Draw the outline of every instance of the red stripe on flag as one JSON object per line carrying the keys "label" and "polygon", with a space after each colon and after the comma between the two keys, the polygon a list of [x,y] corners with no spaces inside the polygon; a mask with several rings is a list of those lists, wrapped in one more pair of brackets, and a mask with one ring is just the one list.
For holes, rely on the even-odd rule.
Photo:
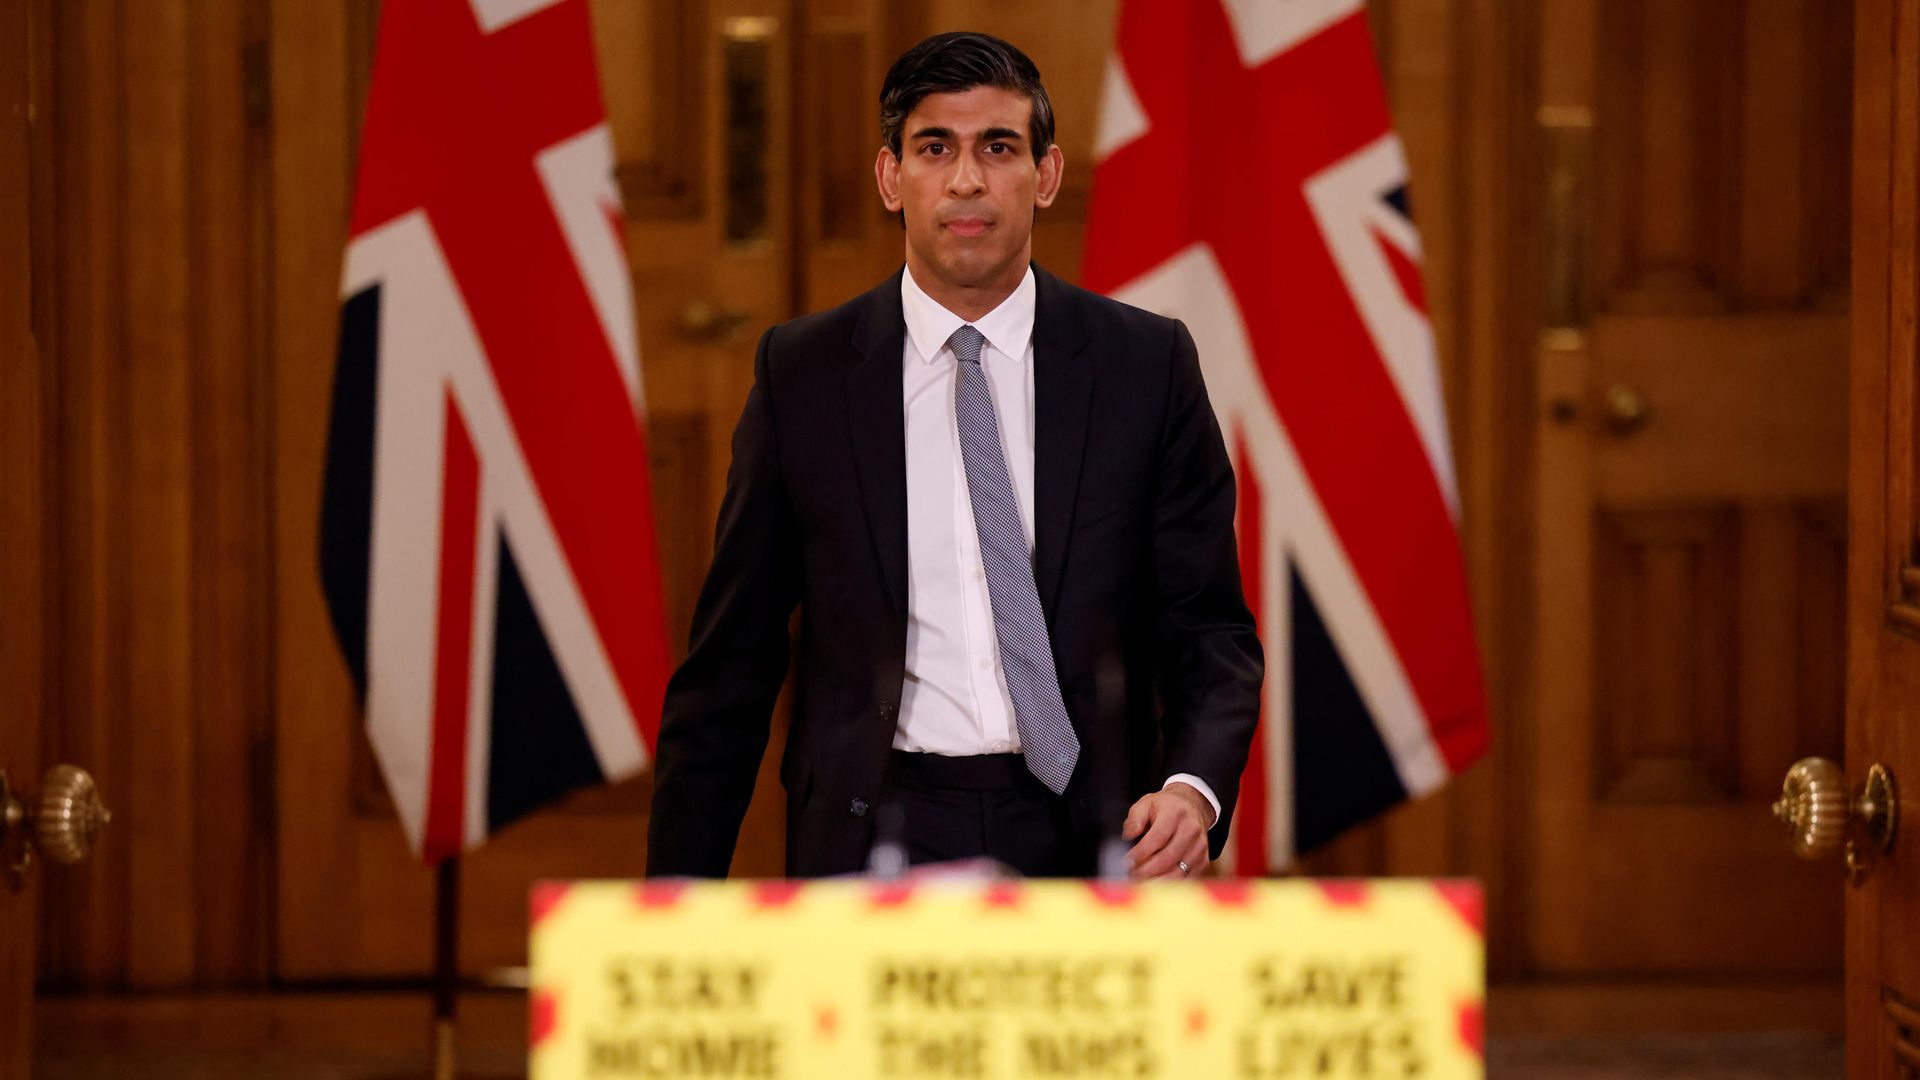
{"label": "red stripe on flag", "polygon": [[434,695],[429,784],[423,857],[429,864],[456,854],[462,849],[477,533],[479,472],[474,444],[449,390],[447,394],[442,503],[440,566]]}
{"label": "red stripe on flag", "polygon": [[[1268,857],[1269,817],[1269,787],[1266,772],[1266,740],[1271,734],[1271,724],[1263,723],[1256,726],[1242,779],[1239,808],[1234,828],[1236,873],[1246,876],[1263,876],[1271,872]],[[1245,595],[1251,599],[1259,638],[1271,641],[1259,624],[1263,611],[1263,546],[1261,490],[1244,437],[1237,440],[1235,465],[1239,496],[1237,519],[1239,535],[1239,556]]]}

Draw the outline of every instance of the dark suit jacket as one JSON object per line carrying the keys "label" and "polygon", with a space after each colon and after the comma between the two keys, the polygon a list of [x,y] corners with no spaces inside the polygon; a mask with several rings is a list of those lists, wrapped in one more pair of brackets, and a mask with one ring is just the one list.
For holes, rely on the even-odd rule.
{"label": "dark suit jacket", "polygon": [[[688,657],[669,683],[657,748],[647,870],[652,875],[725,876],[769,734],[770,714],[787,670],[791,612],[800,608],[795,706],[780,773],[788,798],[788,873],[815,876],[863,869],[901,698],[906,635],[908,538],[903,393],[903,323],[899,274],[841,307],[775,326],[759,341],[753,384],[736,431],[712,564],[695,611]],[[1035,266],[1035,575],[1067,707],[1083,749],[1067,796],[1078,825],[1117,833],[1130,803],[1179,771],[1206,779],[1223,805],[1209,842],[1216,857],[1224,840],[1256,721],[1264,660],[1241,589],[1233,524],[1236,484],[1185,325],[1073,287]]]}

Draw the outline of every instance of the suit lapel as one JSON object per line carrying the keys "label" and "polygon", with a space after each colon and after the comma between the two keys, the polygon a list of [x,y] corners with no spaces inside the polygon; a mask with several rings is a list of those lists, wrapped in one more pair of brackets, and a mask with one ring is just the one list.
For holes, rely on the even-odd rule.
{"label": "suit lapel", "polygon": [[902,367],[905,329],[900,296],[900,277],[898,272],[869,294],[866,308],[854,330],[853,344],[861,359],[845,376],[847,415],[859,485],[879,567],[897,613],[905,614],[907,586],[907,522],[905,440]]}
{"label": "suit lapel", "polygon": [[1051,615],[1064,568],[1084,454],[1097,365],[1081,354],[1090,336],[1082,312],[1063,283],[1035,264],[1036,304],[1034,337],[1035,443],[1036,586],[1044,609]]}

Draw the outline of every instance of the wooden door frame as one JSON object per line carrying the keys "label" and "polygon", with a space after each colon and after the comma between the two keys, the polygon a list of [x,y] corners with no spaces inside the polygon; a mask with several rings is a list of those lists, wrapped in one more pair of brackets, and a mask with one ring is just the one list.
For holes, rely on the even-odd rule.
{"label": "wooden door frame", "polygon": [[[1915,0],[1856,0],[1853,137],[1851,406],[1848,690],[1846,767],[1849,783],[1861,782],[1870,763],[1885,762],[1910,786],[1901,790],[1902,833],[1915,825],[1910,772],[1917,732],[1911,720],[1900,726],[1886,723],[1896,702],[1910,701],[1917,679],[1890,680],[1892,647],[1911,651],[1915,616],[1915,589],[1903,580],[1915,558],[1917,466],[1910,456],[1916,412],[1915,330],[1920,204],[1920,116],[1920,64],[1910,51],[1920,34],[1920,3]],[[1897,841],[1892,863],[1857,887],[1846,888],[1845,994],[1848,1078],[1886,1076],[1898,1030],[1888,979],[1911,979],[1912,965],[1889,972],[1889,957],[1912,955],[1900,942],[1912,932],[1920,891],[1897,871],[1915,867],[1909,838]]]}
{"label": "wooden door frame", "polygon": [[[43,557],[52,550],[50,520],[42,505],[50,461],[45,448],[48,332],[52,324],[48,232],[51,195],[48,125],[38,113],[48,99],[49,55],[47,29],[53,0],[0,0],[0,40],[10,43],[0,54],[0,191],[28,193],[0,203],[0,336],[0,694],[4,695],[0,765],[15,785],[38,785],[42,750],[39,730],[46,694],[47,593],[42,584]],[[0,1071],[25,1078],[31,1069],[33,986],[38,951],[37,922],[40,868],[36,867],[19,895],[0,894]],[[14,992],[24,983],[24,999]]]}

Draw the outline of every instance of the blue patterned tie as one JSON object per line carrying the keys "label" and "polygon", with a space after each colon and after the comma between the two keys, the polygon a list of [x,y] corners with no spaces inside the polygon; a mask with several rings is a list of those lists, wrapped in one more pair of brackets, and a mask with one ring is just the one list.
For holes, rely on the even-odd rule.
{"label": "blue patterned tie", "polygon": [[1079,756],[1080,745],[1063,701],[1016,499],[1002,449],[991,391],[980,363],[984,337],[976,328],[962,325],[948,341],[959,362],[956,371],[956,417],[971,504],[994,615],[1002,664],[1028,769],[1054,793],[1063,794]]}

